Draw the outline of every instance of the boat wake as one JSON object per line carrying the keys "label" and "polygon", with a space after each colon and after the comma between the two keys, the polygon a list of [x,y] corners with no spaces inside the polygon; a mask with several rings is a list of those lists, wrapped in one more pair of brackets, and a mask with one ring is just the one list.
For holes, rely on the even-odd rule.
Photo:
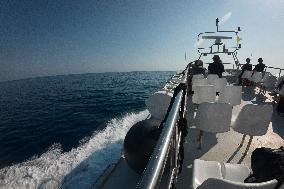
{"label": "boat wake", "polygon": [[92,137],[86,142],[68,152],[62,152],[60,145],[58,144],[53,145],[47,152],[38,157],[32,159],[25,162],[6,167],[0,170],[0,188],[88,188],[93,185],[96,180],[105,169],[111,164],[116,162],[120,157],[123,146],[123,141],[126,134],[130,127],[139,121],[146,119],[149,113],[146,109],[138,113],[130,113],[121,118],[115,118],[109,121],[104,130],[94,133]]}

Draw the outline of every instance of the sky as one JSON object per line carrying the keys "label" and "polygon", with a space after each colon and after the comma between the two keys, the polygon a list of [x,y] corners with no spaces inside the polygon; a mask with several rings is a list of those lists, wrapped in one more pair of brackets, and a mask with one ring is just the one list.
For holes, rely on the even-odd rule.
{"label": "sky", "polygon": [[241,26],[242,49],[238,52],[239,61],[244,62],[246,57],[252,57],[252,63],[256,63],[258,57],[262,57],[265,64],[284,68],[284,0],[278,0],[198,0],[194,1],[186,0],[105,0],[59,0],[0,0],[0,81],[12,80],[32,77],[69,74],[127,71],[181,70],[186,66],[185,53],[188,61],[198,58],[196,39],[198,33],[206,31],[215,31],[215,18],[223,18],[220,28],[226,30],[235,30],[237,26]]}

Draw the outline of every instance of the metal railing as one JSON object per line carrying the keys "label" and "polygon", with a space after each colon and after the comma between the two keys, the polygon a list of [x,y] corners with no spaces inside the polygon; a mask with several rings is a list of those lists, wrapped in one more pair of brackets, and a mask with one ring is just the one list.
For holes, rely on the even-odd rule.
{"label": "metal railing", "polygon": [[[183,121],[185,114],[186,90],[180,89],[177,93],[172,104],[169,108],[168,113],[165,119],[163,128],[158,141],[150,159],[147,165],[137,186],[137,188],[142,189],[167,188],[172,188],[176,180],[178,174],[180,163],[179,159],[180,155],[180,146],[183,141],[182,136],[182,132],[181,125]],[[187,68],[184,75],[185,79],[182,83],[187,84]]]}
{"label": "metal railing", "polygon": [[[281,68],[270,66],[265,66],[265,70],[263,71],[267,72],[267,69],[271,69],[278,70],[279,71],[278,76],[279,77],[281,77],[282,70],[283,72],[284,70],[283,68]],[[240,68],[242,65],[245,65],[243,64],[238,63],[240,64],[236,65]],[[253,65],[251,66],[255,66],[257,65]]]}

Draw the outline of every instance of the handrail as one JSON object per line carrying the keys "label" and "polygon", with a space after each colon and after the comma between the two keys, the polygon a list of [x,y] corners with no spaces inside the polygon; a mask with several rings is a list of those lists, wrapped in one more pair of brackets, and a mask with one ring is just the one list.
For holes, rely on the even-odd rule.
{"label": "handrail", "polygon": [[[176,134],[177,122],[180,117],[180,110],[184,108],[181,107],[183,103],[183,99],[186,93],[184,90],[180,90],[175,97],[174,101],[168,114],[165,121],[164,126],[161,133],[158,141],[154,150],[144,171],[139,183],[138,182],[137,188],[142,189],[152,189],[156,188],[160,181],[163,173],[164,173],[164,169],[169,153],[173,136]],[[185,70],[184,79],[182,83],[187,83],[187,70]],[[174,171],[178,170],[175,166]]]}
{"label": "handrail", "polygon": [[174,129],[177,120],[180,107],[182,101],[183,91],[181,90],[176,97],[172,108],[166,121],[165,126],[161,134],[157,144],[154,150],[145,170],[143,174],[143,176],[139,185],[138,188],[145,189],[154,189],[158,182],[160,177],[160,173],[161,173],[167,157],[167,153],[169,149],[171,137],[173,134]]}
{"label": "handrail", "polygon": [[[265,73],[267,69],[272,69],[279,70],[278,77],[279,79],[281,76],[281,72],[284,71],[284,69],[282,68],[275,67],[271,66],[265,66],[265,71],[264,69]],[[246,64],[242,64],[240,63],[236,66],[241,66]],[[257,65],[253,65],[251,66],[255,66]]]}
{"label": "handrail", "polygon": [[[281,68],[270,66],[265,66],[265,68],[269,68],[274,69],[284,70],[283,68]],[[246,65],[244,64],[238,63],[240,64],[238,65]],[[257,65],[253,65],[251,66],[255,66]]]}
{"label": "handrail", "polygon": [[[279,70],[279,75],[278,73],[279,77],[281,76],[281,72],[284,71],[284,69],[282,68],[275,67],[271,66],[265,66],[265,71],[268,69],[272,69]],[[245,64],[238,63],[237,66],[240,66],[245,65]],[[234,66],[234,63],[222,63],[225,64],[233,64]],[[252,64],[252,66],[257,66],[253,64]],[[211,64],[209,63],[204,63],[207,64]]]}

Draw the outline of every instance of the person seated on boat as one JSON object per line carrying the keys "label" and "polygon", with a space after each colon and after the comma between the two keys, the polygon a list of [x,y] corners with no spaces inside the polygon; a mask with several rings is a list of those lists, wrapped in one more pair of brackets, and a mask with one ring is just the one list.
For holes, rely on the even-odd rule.
{"label": "person seated on boat", "polygon": [[203,66],[203,61],[201,60],[196,60],[190,71],[191,73],[191,77],[194,75],[201,74],[205,75],[206,71],[206,70]]}
{"label": "person seated on boat", "polygon": [[203,61],[201,60],[196,60],[195,59],[194,64],[189,65],[191,66],[189,70],[188,79],[188,92],[189,90],[188,94],[192,94],[193,93],[192,88],[192,79],[193,75],[203,74],[205,77],[206,71],[206,70],[203,66]]}
{"label": "person seated on boat", "polygon": [[243,65],[241,69],[242,69],[241,74],[239,76],[239,84],[243,83],[242,82],[242,78],[241,78],[244,72],[247,71],[252,71],[252,64],[250,64],[250,58],[247,58],[246,60],[246,64]]}
{"label": "person seated on boat", "polygon": [[220,78],[222,77],[222,73],[225,72],[223,63],[222,62],[219,56],[218,55],[214,55],[212,59],[213,59],[213,63],[209,64],[208,69],[208,74],[217,74],[219,77]]}
{"label": "person seated on boat", "polygon": [[267,65],[263,64],[263,60],[264,59],[260,58],[258,59],[258,63],[253,70],[253,72],[263,72],[266,66]]}

